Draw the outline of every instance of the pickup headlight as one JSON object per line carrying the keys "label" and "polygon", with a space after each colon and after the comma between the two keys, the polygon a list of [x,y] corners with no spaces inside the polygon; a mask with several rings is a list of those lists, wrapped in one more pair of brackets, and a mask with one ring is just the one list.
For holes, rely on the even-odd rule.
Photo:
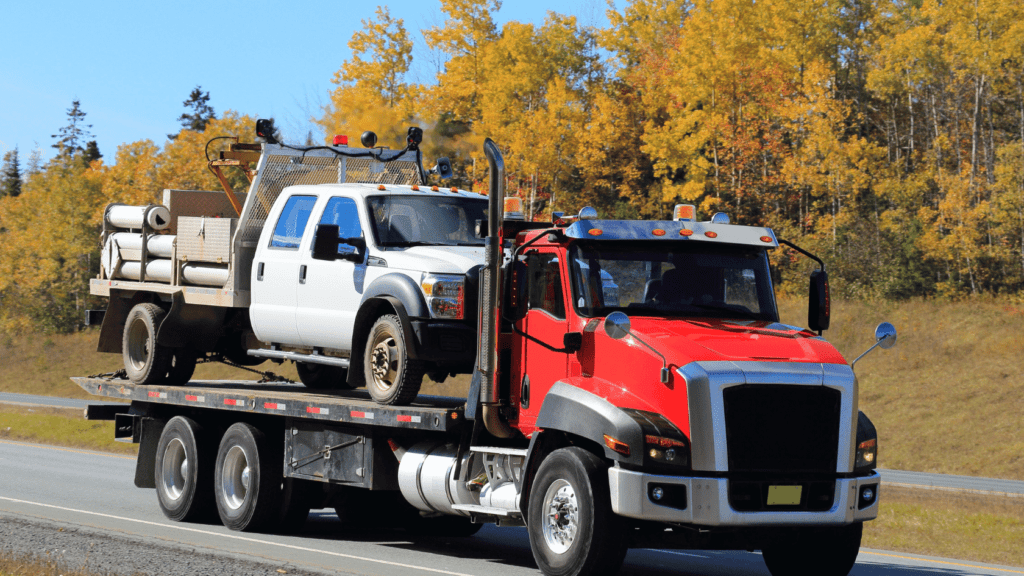
{"label": "pickup headlight", "polygon": [[465,277],[461,275],[424,273],[421,282],[421,286],[431,317],[439,319],[460,320],[464,318],[465,300]]}

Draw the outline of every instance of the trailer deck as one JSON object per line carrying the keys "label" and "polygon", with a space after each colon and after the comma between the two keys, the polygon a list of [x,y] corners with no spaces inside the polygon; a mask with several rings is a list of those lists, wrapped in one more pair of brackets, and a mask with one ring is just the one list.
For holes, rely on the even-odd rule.
{"label": "trailer deck", "polygon": [[200,409],[216,409],[246,413],[285,416],[321,421],[440,432],[451,432],[463,426],[466,399],[460,398],[420,395],[413,404],[406,406],[384,406],[373,401],[365,390],[311,390],[300,384],[275,383],[263,384],[251,381],[192,381],[182,386],[156,385],[136,385],[125,379],[74,377],[73,381],[91,394],[136,402],[182,406]]}

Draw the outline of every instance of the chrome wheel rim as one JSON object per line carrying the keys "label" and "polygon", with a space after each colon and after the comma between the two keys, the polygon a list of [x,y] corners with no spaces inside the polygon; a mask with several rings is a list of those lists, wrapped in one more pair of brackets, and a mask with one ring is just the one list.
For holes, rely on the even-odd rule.
{"label": "chrome wheel rim", "polygon": [[569,550],[578,534],[579,526],[579,510],[578,501],[573,487],[564,479],[558,479],[549,486],[544,497],[544,501],[542,524],[542,532],[546,546],[553,552],[557,554],[563,554]]}
{"label": "chrome wheel rim", "polygon": [[189,463],[184,445],[180,439],[175,438],[168,443],[163,456],[161,473],[162,483],[162,489],[165,495],[172,500],[180,499],[188,483],[188,469]]}
{"label": "chrome wheel rim", "polygon": [[396,339],[388,334],[383,334],[378,337],[371,350],[370,361],[371,374],[376,387],[383,390],[390,388],[396,382],[400,369],[399,356]]}
{"label": "chrome wheel rim", "polygon": [[250,488],[251,472],[245,451],[237,445],[230,448],[223,462],[221,478],[221,490],[225,504],[232,510],[238,510],[243,504]]}
{"label": "chrome wheel rim", "polygon": [[129,329],[128,356],[129,361],[134,369],[139,370],[143,370],[150,355],[151,345],[151,340],[149,332],[144,321],[140,319],[135,319],[132,323]]}

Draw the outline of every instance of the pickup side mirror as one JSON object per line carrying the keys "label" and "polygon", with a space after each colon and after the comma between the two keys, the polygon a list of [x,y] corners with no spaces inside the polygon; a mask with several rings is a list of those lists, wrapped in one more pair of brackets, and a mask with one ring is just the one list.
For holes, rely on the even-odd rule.
{"label": "pickup side mirror", "polygon": [[[363,256],[360,250],[365,251],[366,245],[365,239],[361,237],[339,238],[339,227],[335,225],[322,224],[317,226],[314,236],[312,258],[319,260],[326,260],[330,261],[342,259],[358,262],[362,262]],[[351,245],[355,249],[350,253],[338,253],[338,246],[342,244]]]}
{"label": "pickup side mirror", "polygon": [[577,352],[582,348],[583,340],[583,334],[580,332],[568,332],[563,335],[563,349],[568,353],[573,353]]}
{"label": "pickup side mirror", "polygon": [[814,331],[820,332],[828,329],[830,324],[830,294],[827,273],[823,270],[815,270],[810,273],[808,318],[808,327]]}

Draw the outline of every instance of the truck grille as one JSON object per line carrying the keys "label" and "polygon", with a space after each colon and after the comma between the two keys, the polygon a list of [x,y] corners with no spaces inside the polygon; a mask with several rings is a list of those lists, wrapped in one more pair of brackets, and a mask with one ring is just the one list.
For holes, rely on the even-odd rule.
{"label": "truck grille", "polygon": [[784,385],[742,385],[724,389],[723,395],[729,466],[730,472],[836,473],[841,397],[840,391],[820,386]]}

